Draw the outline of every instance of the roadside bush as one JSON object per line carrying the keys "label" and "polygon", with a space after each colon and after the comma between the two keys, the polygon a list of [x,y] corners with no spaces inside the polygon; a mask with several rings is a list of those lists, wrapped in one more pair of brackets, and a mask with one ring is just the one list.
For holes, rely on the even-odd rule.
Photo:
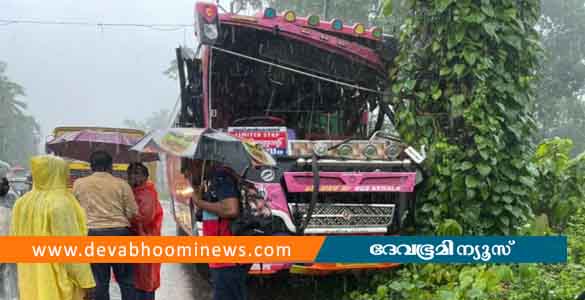
{"label": "roadside bush", "polygon": [[530,195],[532,210],[537,215],[544,214],[548,219],[552,228],[557,232],[562,232],[566,226],[570,216],[575,212],[579,205],[585,201],[585,183],[583,173],[583,167],[585,164],[585,155],[581,155],[574,159],[569,158],[573,147],[572,141],[568,139],[554,138],[542,142],[538,147],[532,159],[533,164],[537,167],[538,174],[535,181],[535,187]]}
{"label": "roadside bush", "polygon": [[[354,291],[348,295],[350,300],[464,300],[471,299],[494,300],[573,300],[576,296],[585,291],[585,208],[575,210],[567,223],[566,232],[568,239],[568,264],[558,265],[526,264],[518,265],[441,265],[437,264],[419,265],[405,265],[402,269],[373,281],[370,289]],[[539,235],[552,232],[546,226],[545,219],[541,218],[524,227],[524,234]],[[455,226],[449,221],[450,227]]]}

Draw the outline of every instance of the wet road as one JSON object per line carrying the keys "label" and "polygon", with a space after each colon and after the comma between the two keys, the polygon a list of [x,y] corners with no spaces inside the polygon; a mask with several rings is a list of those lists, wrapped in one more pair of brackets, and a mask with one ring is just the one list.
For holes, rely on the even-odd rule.
{"label": "wet road", "polygon": [[[351,274],[339,276],[316,277],[283,274],[273,277],[257,277],[249,279],[249,300],[288,300],[299,299],[316,300],[343,299],[344,294],[356,287],[369,285],[369,278],[361,276],[355,276]],[[194,299],[201,300],[212,300],[211,288],[208,282],[202,279],[193,269],[193,265],[177,264],[162,264],[161,277],[161,287],[156,293],[156,300],[190,300]],[[169,207],[170,202],[163,201],[164,216],[163,235],[171,236],[176,235],[176,226]],[[112,300],[121,300],[118,286],[115,282],[111,282],[110,293]]]}

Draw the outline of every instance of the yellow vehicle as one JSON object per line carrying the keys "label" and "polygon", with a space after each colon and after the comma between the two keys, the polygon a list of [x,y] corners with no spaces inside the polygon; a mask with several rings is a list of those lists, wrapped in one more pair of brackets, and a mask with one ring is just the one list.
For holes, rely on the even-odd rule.
{"label": "yellow vehicle", "polygon": [[[134,137],[141,138],[145,135],[144,131],[135,129],[121,128],[97,127],[58,127],[53,130],[53,133],[51,139],[57,138],[67,133],[86,130],[105,132],[119,132]],[[90,175],[91,173],[91,168],[89,162],[67,159],[69,160],[70,174],[69,188],[71,188],[75,180]],[[126,180],[127,178],[127,172],[128,164],[113,164],[113,175],[119,178]],[[156,182],[156,177],[157,163],[155,162],[144,163],[148,167],[151,181]]]}

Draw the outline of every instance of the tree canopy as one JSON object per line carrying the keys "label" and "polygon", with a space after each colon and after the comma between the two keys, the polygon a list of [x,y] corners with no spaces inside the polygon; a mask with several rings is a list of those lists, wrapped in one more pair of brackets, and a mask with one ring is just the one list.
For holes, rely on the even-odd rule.
{"label": "tree canopy", "polygon": [[6,73],[7,65],[0,61],[0,160],[6,161],[12,164],[18,164],[27,167],[30,157],[36,154],[40,128],[34,118],[26,113],[27,104],[19,99],[25,95],[24,88],[16,82],[11,81]]}

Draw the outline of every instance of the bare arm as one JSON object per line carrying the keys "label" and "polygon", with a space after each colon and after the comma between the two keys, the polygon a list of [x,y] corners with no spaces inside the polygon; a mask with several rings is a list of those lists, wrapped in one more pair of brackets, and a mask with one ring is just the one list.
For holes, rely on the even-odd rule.
{"label": "bare arm", "polygon": [[201,209],[217,215],[221,218],[231,219],[235,218],[239,216],[239,201],[236,197],[226,198],[221,201],[217,202],[210,202],[202,200],[200,197],[194,196],[194,203],[197,207]]}

